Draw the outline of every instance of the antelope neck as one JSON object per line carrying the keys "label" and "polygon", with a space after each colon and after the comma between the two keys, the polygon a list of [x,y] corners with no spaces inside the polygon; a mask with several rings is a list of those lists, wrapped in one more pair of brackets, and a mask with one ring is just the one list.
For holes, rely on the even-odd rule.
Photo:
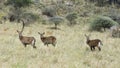
{"label": "antelope neck", "polygon": [[44,38],[44,36],[40,36],[40,38]]}
{"label": "antelope neck", "polygon": [[22,34],[19,34],[19,38],[22,39],[23,38]]}
{"label": "antelope neck", "polygon": [[87,39],[87,44],[89,44],[90,40]]}

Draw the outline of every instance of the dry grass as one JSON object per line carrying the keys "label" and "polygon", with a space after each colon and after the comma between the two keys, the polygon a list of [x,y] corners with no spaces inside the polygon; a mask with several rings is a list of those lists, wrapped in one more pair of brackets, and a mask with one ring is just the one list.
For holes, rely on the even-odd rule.
{"label": "dry grass", "polygon": [[[30,25],[30,27],[25,27],[25,29],[23,35],[34,36],[37,40],[36,44],[37,48],[38,49],[33,49],[32,46],[27,46],[27,48],[24,48],[24,47],[20,41],[19,42],[17,31],[16,33],[17,28],[19,30],[21,29],[20,24],[7,23],[5,24],[0,24],[0,64],[0,68],[119,68],[120,66],[119,64],[120,62],[120,39],[115,39],[108,37],[108,32],[103,33],[95,32],[91,32],[92,36],[91,35],[91,39],[98,38],[102,40],[104,45],[102,46],[102,50],[100,53],[96,47],[96,51],[92,52],[91,52],[89,47],[88,46],[85,42],[86,40],[84,36],[84,34],[88,34],[91,33],[87,31],[87,25],[78,25],[71,28],[65,25],[58,26],[62,29],[60,30],[55,30],[47,29],[48,25],[42,25],[38,24]],[[57,45],[58,46],[54,47],[51,45],[48,46],[50,47],[44,46],[39,37],[38,32],[37,34],[38,30],[40,32],[46,32],[46,36],[52,35],[56,36],[57,40]]]}

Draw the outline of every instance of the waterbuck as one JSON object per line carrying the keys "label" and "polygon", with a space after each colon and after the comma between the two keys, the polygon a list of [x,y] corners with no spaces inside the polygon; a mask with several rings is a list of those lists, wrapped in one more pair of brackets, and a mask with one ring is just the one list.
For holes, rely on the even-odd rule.
{"label": "waterbuck", "polygon": [[23,24],[22,30],[20,31],[17,30],[18,34],[19,34],[19,38],[23,45],[26,47],[26,46],[31,44],[33,47],[34,48],[36,48],[35,44],[36,40],[34,37],[30,37],[24,36],[22,34],[25,24],[23,20],[21,20]]}
{"label": "waterbuck", "polygon": [[95,46],[96,47],[100,50],[98,51],[101,51],[101,47],[99,46],[103,45],[101,40],[100,39],[96,39],[90,40],[89,37],[90,35],[87,36],[85,33],[85,36],[87,40],[86,42],[89,46],[91,50],[91,51],[95,50]]}
{"label": "waterbuck", "polygon": [[56,44],[56,38],[53,36],[44,37],[43,34],[44,36],[45,32],[43,33],[38,32],[38,33],[40,36],[41,41],[45,44],[43,45],[47,45],[48,47],[48,44],[52,44],[54,47]]}

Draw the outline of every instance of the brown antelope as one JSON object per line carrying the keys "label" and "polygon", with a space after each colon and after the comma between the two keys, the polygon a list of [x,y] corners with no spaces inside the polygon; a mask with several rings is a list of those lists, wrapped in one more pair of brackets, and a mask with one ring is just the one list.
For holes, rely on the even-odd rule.
{"label": "brown antelope", "polygon": [[25,25],[23,20],[21,20],[23,24],[22,30],[20,31],[17,30],[18,34],[19,34],[19,38],[23,45],[26,47],[26,46],[31,44],[33,47],[34,48],[36,48],[35,44],[36,40],[34,37],[30,37],[24,36],[22,34],[24,28],[24,24]]}
{"label": "brown antelope", "polygon": [[98,51],[101,51],[101,47],[99,46],[103,45],[101,40],[99,39],[90,40],[89,37],[90,35],[87,36],[85,33],[86,40],[87,39],[86,43],[90,46],[91,50],[91,51],[95,50],[95,46],[96,47],[100,50]]}
{"label": "brown antelope", "polygon": [[46,37],[42,36],[46,33],[42,33],[38,32],[38,33],[40,36],[41,41],[45,44],[43,45],[47,45],[48,47],[48,44],[52,44],[54,47],[56,44],[56,38],[54,36],[50,36]]}

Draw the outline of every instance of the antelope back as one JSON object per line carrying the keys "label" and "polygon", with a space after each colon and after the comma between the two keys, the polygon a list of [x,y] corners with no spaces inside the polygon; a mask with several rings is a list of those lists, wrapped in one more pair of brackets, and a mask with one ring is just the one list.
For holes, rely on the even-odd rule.
{"label": "antelope back", "polygon": [[50,37],[46,37],[48,38],[48,42],[53,43],[57,40],[56,39],[54,36],[48,36]]}
{"label": "antelope back", "polygon": [[54,36],[50,36],[46,37],[42,36],[46,33],[42,33],[38,32],[38,34],[40,34],[41,39],[43,43],[50,43],[48,44],[53,43],[57,40],[56,39]]}
{"label": "antelope back", "polygon": [[33,37],[27,37],[23,36],[22,40],[21,38],[22,43],[31,44],[35,38]]}
{"label": "antelope back", "polygon": [[91,46],[98,46],[99,42],[102,42],[98,39],[93,39],[95,40],[90,40],[88,44]]}

